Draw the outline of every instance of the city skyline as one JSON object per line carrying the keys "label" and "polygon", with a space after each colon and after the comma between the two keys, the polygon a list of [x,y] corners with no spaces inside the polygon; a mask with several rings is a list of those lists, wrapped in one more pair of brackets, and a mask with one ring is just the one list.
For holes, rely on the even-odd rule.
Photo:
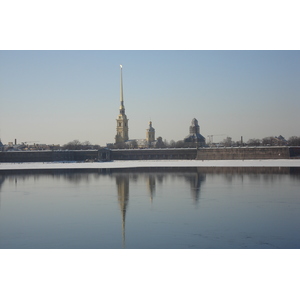
{"label": "city skyline", "polygon": [[242,135],[245,142],[250,139],[281,135],[288,138],[299,133],[300,122],[298,118],[299,105],[300,51],[172,51],[0,51],[1,68],[0,72],[1,92],[0,115],[0,137],[3,143],[13,142],[15,138],[20,142],[31,142],[62,145],[76,139],[82,142],[86,141],[104,146],[108,143],[114,143],[116,128],[115,120],[119,110],[120,84],[119,71],[120,63],[123,67],[123,83],[124,101],[129,122],[129,139],[145,138],[147,127],[151,119],[157,135],[167,140],[183,140],[189,133],[190,122],[194,117],[199,121],[200,133],[207,139],[207,135],[215,135],[214,142],[221,141],[227,136],[239,141]]}

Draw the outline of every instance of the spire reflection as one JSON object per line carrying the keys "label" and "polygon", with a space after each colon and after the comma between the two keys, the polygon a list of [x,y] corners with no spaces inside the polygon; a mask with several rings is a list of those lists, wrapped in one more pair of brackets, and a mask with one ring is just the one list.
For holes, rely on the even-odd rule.
{"label": "spire reflection", "polygon": [[4,183],[5,177],[6,176],[0,175],[0,209],[1,207],[1,192],[2,184]]}
{"label": "spire reflection", "polygon": [[126,211],[129,199],[129,176],[123,175],[116,175],[116,181],[118,196],[118,200],[121,212],[122,220],[122,246],[124,249],[126,245],[125,242],[125,225]]}
{"label": "spire reflection", "polygon": [[156,180],[155,175],[149,174],[148,178],[146,180],[148,188],[149,196],[150,194],[150,202],[152,205],[153,201],[153,197],[155,196],[156,183]]}

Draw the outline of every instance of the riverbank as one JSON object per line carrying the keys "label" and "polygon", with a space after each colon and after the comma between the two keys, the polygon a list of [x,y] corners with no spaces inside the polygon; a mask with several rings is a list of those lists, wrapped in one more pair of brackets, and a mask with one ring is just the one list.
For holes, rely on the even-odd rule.
{"label": "riverbank", "polygon": [[156,167],[154,168],[163,167],[300,167],[300,160],[292,159],[275,159],[273,160],[144,160],[122,161],[100,162],[54,162],[12,163],[0,163],[0,170],[35,170],[58,169],[105,169],[128,168],[147,168]]}

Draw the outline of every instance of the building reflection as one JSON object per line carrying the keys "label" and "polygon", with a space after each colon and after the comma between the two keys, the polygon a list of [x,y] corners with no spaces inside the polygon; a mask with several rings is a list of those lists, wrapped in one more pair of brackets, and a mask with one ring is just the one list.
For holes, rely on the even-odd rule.
{"label": "building reflection", "polygon": [[6,176],[0,175],[0,192],[1,190],[2,184],[4,183],[5,177]]}
{"label": "building reflection", "polygon": [[155,195],[156,184],[156,180],[155,175],[150,174],[146,180],[147,184],[147,186],[150,198],[150,203],[153,203],[153,199]]}
{"label": "building reflection", "polygon": [[[152,173],[148,172],[143,174],[144,180],[150,199],[150,203],[152,204],[154,200],[156,191],[156,181],[161,183],[170,176],[174,179],[180,179],[184,178],[185,181],[189,183],[190,187],[191,197],[196,204],[200,198],[201,184],[206,180],[206,175],[202,173],[196,172],[179,173],[179,174],[167,172],[163,173]],[[139,173],[115,173],[110,176],[115,177],[117,189],[117,194],[119,206],[121,214],[122,230],[122,247],[126,249],[126,235],[125,231],[126,225],[126,213],[128,208],[129,200],[129,184],[138,180],[137,175]]]}
{"label": "building reflection", "polygon": [[206,174],[200,173],[201,172],[198,172],[188,175],[185,176],[185,180],[190,183],[191,196],[194,202],[194,203],[198,203],[198,202],[200,198],[201,185],[206,179]]}
{"label": "building reflection", "polygon": [[0,174],[0,209],[1,207],[1,189],[5,179],[5,176]]}
{"label": "building reflection", "polygon": [[118,201],[121,213],[122,223],[122,247],[124,248],[126,247],[125,240],[125,228],[126,210],[128,205],[129,199],[129,176],[123,175],[124,174],[120,175],[116,175],[116,181],[118,197]]}

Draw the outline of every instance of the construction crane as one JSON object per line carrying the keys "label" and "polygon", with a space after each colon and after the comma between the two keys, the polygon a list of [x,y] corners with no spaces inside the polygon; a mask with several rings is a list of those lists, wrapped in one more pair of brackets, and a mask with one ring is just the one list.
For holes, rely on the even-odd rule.
{"label": "construction crane", "polygon": [[228,136],[225,134],[213,134],[215,135],[210,135],[206,136],[208,137],[208,144],[212,145],[213,143],[213,137],[216,136]]}

